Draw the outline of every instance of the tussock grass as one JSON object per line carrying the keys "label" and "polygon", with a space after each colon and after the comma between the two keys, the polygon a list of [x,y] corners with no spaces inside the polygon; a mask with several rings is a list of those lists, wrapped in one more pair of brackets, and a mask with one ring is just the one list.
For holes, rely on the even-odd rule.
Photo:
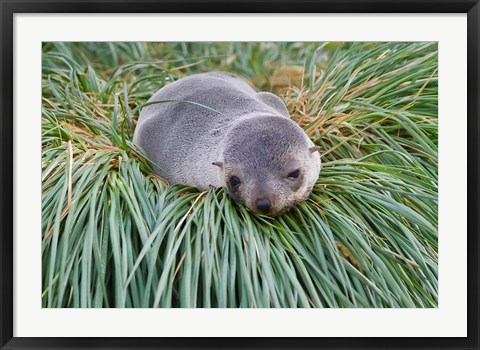
{"label": "tussock grass", "polygon": [[[202,43],[46,43],[43,48],[42,169],[42,302],[44,307],[436,307],[438,294],[437,218],[437,173],[437,45],[433,43]],[[232,202],[222,189],[203,193],[183,186],[170,186],[153,174],[149,161],[131,141],[137,117],[145,101],[160,87],[185,75],[210,70],[229,70],[249,79],[258,89],[274,91],[283,97],[292,116],[321,148],[323,168],[311,198],[278,219],[254,215],[242,206]]]}

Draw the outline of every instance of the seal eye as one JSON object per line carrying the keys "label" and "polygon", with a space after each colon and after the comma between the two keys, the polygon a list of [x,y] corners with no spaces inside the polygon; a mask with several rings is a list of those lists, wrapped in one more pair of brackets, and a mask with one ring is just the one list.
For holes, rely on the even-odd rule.
{"label": "seal eye", "polygon": [[300,174],[300,170],[298,169],[294,171],[289,174],[288,175],[288,179],[293,180],[297,179],[298,178]]}
{"label": "seal eye", "polygon": [[236,191],[241,183],[240,179],[236,176],[232,176],[229,181],[230,187],[232,191]]}

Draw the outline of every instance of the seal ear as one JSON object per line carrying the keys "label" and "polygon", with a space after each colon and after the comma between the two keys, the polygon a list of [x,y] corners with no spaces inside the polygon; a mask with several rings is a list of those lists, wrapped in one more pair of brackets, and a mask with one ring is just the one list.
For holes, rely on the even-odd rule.
{"label": "seal ear", "polygon": [[225,164],[221,161],[215,161],[217,162],[213,162],[212,165],[219,166],[217,167],[223,168],[223,164]]}
{"label": "seal ear", "polygon": [[313,153],[320,150],[320,146],[311,146],[313,147],[309,147],[310,154],[311,153]]}

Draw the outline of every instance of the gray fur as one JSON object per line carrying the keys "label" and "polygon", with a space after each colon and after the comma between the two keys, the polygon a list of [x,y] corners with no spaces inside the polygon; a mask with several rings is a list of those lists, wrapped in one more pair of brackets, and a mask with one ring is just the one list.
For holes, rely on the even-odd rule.
{"label": "gray fur", "polygon": [[[272,203],[272,208],[267,214],[272,216],[280,214],[295,204],[308,198],[320,170],[320,158],[318,152],[311,152],[308,148],[314,146],[300,127],[290,119],[284,103],[276,96],[267,92],[257,93],[244,81],[230,73],[213,72],[189,76],[172,83],[159,90],[148,102],[165,101],[145,107],[140,114],[133,141],[144,149],[155,165],[155,172],[173,184],[184,184],[206,190],[210,187],[225,187],[232,197],[255,211],[255,199],[267,197]],[[231,175],[239,176],[243,182],[235,193],[229,187],[228,182]],[[297,168],[302,168],[301,175],[297,181],[286,180],[287,175]]]}

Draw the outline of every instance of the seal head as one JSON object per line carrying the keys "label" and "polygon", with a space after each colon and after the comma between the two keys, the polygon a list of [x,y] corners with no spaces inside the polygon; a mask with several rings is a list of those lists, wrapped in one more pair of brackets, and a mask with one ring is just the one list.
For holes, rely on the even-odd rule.
{"label": "seal head", "polygon": [[302,129],[294,122],[286,118],[278,116],[258,116],[254,118],[241,120],[231,128],[225,139],[222,160],[213,163],[219,167],[219,175],[229,195],[255,212],[271,216],[278,216],[285,212],[296,204],[307,199],[310,194],[319,174],[321,165],[318,149],[308,138]]}

